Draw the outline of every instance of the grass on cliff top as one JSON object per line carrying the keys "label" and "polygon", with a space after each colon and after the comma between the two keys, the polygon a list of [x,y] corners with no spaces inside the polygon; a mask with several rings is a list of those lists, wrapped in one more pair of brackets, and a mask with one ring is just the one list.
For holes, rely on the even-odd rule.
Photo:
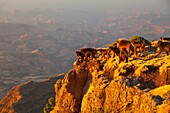
{"label": "grass on cliff top", "polygon": [[150,54],[144,57],[140,57],[137,59],[129,58],[129,62],[127,63],[121,62],[119,65],[119,59],[118,57],[112,58],[111,58],[106,62],[105,66],[105,70],[114,70],[114,77],[121,75],[119,74],[122,73],[127,73],[127,67],[128,69],[132,68],[136,70],[135,71],[134,74],[138,76],[140,76],[143,72],[156,71],[154,72],[159,71],[160,75],[161,74],[167,71],[167,68],[170,68],[170,55],[162,54],[157,58],[154,58],[155,54]]}
{"label": "grass on cliff top", "polygon": [[[164,98],[169,98],[170,94],[169,90],[170,92],[170,85],[165,85],[163,86],[162,86],[153,90],[152,90],[149,92],[153,95],[159,95]],[[169,95],[168,96],[168,94],[169,94]]]}
{"label": "grass on cliff top", "polygon": [[155,96],[161,96],[161,98],[166,99],[162,102],[164,103],[158,106],[158,110],[157,113],[169,113],[170,109],[170,103],[169,99],[170,95],[170,85],[165,85],[160,87],[159,87],[150,91],[149,93],[150,93]]}

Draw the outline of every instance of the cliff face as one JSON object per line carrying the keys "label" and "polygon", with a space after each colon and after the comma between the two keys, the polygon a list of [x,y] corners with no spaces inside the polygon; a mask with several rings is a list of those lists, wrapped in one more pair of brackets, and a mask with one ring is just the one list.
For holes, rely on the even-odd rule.
{"label": "cliff face", "polygon": [[63,75],[55,77],[53,77],[48,79],[48,80],[41,82],[35,82],[31,81],[21,85],[16,86],[10,90],[7,94],[0,102],[0,113],[42,113],[43,111],[43,109],[46,103],[48,98],[56,96],[55,95],[53,84],[57,81],[56,80],[63,78]]}
{"label": "cliff face", "polygon": [[61,81],[62,80],[57,81],[56,85],[55,86],[55,91],[59,93],[55,94],[57,95],[55,96],[59,98],[56,100],[57,104],[56,103],[56,108],[59,108],[60,110],[60,112],[70,113],[72,112],[76,112],[80,111],[81,104],[81,100],[83,95],[83,89],[84,89],[88,74],[87,71],[82,70],[82,71],[77,74],[75,71],[76,70],[69,70],[71,71],[67,73],[69,74],[66,74],[65,78]]}
{"label": "cliff face", "polygon": [[90,61],[88,62],[84,62],[80,64],[74,63],[74,69],[73,69],[67,73],[63,80],[58,80],[55,85],[56,97],[56,104],[55,108],[50,113],[79,113],[77,112],[86,113],[103,113],[120,112],[147,113],[157,112],[160,113],[164,112],[165,113],[169,113],[170,111],[170,79],[170,56],[162,56],[158,58],[154,58],[151,54],[144,59],[140,59],[136,60],[131,59],[131,61],[127,63],[122,63],[118,64],[117,57],[106,60],[100,60],[101,64],[102,64],[103,68],[98,68],[95,64],[95,60]]}
{"label": "cliff face", "polygon": [[[116,113],[128,112],[133,113],[151,113],[155,112],[160,113],[170,113],[170,68],[170,56],[162,55],[158,58],[153,58],[153,55],[149,55],[146,57],[140,58],[136,60],[130,58],[128,63],[118,63],[118,57],[106,59],[99,58],[88,61],[89,62],[85,61],[81,63],[75,62],[74,64],[74,68],[67,73],[67,74],[55,77],[43,82],[38,83],[34,82],[28,82],[22,85],[19,85],[10,90],[6,96],[0,101],[0,113],[42,113],[43,109],[48,98],[55,96],[56,100],[55,106],[51,113]],[[54,93],[53,84],[55,88],[55,92]]]}

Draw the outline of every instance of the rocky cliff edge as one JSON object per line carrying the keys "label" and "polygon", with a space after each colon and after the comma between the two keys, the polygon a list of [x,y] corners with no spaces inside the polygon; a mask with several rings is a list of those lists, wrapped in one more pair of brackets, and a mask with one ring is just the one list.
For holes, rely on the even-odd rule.
{"label": "rocky cliff edge", "polygon": [[74,68],[68,72],[62,80],[58,80],[55,85],[56,99],[56,104],[54,108],[50,113],[126,113],[124,112],[131,113],[155,113],[153,112],[162,113],[170,113],[170,56],[162,55],[158,58],[154,58],[154,55],[151,54],[144,58],[140,58],[136,60],[130,59],[129,63],[118,63],[118,57],[112,58],[108,60],[100,60],[101,64],[103,65],[103,69],[98,69],[96,65],[94,59],[88,62],[84,62],[80,64],[74,63]]}
{"label": "rocky cliff edge", "polygon": [[82,63],[74,62],[74,68],[67,73],[50,79],[43,82],[35,83],[37,82],[28,82],[24,84],[16,86],[10,90],[7,94],[0,102],[0,113],[42,113],[48,98],[55,96],[55,106],[51,113],[126,113],[124,112],[131,113],[170,113],[170,56],[163,54],[158,57],[159,58],[154,58],[154,55],[150,54],[145,57],[141,57],[137,59],[130,58],[128,63],[123,63],[123,62],[119,64],[118,57],[106,59],[99,58],[88,61],[83,61]]}

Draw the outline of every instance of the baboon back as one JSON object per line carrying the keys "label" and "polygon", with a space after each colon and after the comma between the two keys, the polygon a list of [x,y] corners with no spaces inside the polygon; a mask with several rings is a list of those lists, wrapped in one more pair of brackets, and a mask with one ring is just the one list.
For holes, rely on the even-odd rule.
{"label": "baboon back", "polygon": [[82,53],[91,52],[96,53],[98,51],[96,49],[92,48],[83,48],[80,50]]}
{"label": "baboon back", "polygon": [[170,42],[166,42],[158,41],[158,47],[162,47],[163,49],[168,48],[170,49]]}
{"label": "baboon back", "polygon": [[88,60],[89,58],[92,59],[93,59],[97,53],[97,50],[93,48],[83,48],[80,50],[85,56],[85,58],[83,59]]}
{"label": "baboon back", "polygon": [[160,39],[163,43],[164,42],[170,41],[170,37],[160,37]]}
{"label": "baboon back", "polygon": [[122,39],[118,39],[120,40],[117,40],[117,47],[119,48],[120,52],[124,50],[123,49],[124,47],[127,51],[129,55],[130,53],[131,44],[130,41]]}
{"label": "baboon back", "polygon": [[168,42],[166,42],[158,41],[157,46],[158,44],[157,50],[158,52],[155,57],[156,57],[161,54],[162,50],[165,50],[167,55],[169,55],[170,49],[170,43]]}

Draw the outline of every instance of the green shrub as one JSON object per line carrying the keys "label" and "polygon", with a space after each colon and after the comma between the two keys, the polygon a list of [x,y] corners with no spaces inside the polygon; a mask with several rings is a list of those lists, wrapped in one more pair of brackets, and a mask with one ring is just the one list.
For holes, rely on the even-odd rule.
{"label": "green shrub", "polygon": [[133,36],[130,38],[130,42],[145,43],[143,44],[150,45],[150,42],[144,38],[140,36]]}
{"label": "green shrub", "polygon": [[46,104],[45,108],[43,109],[43,113],[50,113],[51,109],[52,111],[55,105],[55,99],[51,97],[52,98],[49,98],[47,103]]}

